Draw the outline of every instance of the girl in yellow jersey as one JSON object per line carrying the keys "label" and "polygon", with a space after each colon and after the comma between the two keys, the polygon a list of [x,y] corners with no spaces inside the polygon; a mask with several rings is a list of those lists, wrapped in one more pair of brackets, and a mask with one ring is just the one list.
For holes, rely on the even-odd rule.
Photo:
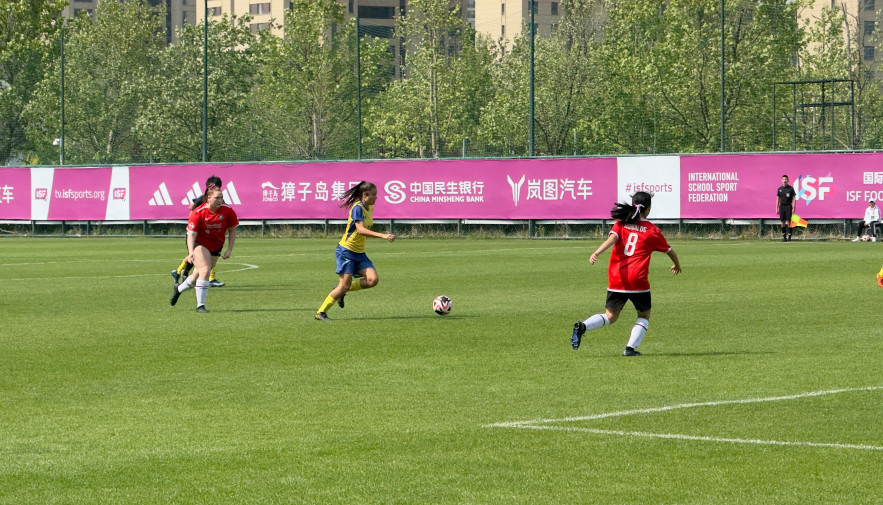
{"label": "girl in yellow jersey", "polygon": [[[370,229],[373,224],[373,207],[377,198],[377,187],[369,182],[363,181],[346,191],[341,198],[345,201],[341,206],[349,208],[348,222],[344,233],[336,249],[337,274],[339,275],[339,283],[326,298],[315,314],[315,319],[321,321],[330,321],[327,312],[335,302],[342,308],[344,307],[344,298],[347,292],[375,287],[379,280],[375,267],[365,253],[365,243],[366,237],[380,238],[393,242],[395,235],[375,232]],[[355,273],[362,277],[354,279]]]}

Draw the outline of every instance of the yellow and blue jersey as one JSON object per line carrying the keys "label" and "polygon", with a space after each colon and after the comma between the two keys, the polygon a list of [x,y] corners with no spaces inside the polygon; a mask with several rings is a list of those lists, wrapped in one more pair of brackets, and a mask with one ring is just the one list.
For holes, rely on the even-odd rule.
{"label": "yellow and blue jersey", "polygon": [[365,236],[357,233],[355,223],[361,221],[365,227],[370,229],[373,224],[372,209],[365,208],[362,202],[357,202],[350,208],[348,218],[347,226],[339,245],[353,252],[361,253],[365,253]]}

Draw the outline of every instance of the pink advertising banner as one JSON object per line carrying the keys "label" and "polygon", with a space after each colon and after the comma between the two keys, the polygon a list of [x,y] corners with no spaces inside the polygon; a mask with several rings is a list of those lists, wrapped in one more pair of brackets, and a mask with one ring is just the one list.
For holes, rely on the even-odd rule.
{"label": "pink advertising banner", "polygon": [[776,192],[781,183],[781,175],[787,175],[799,198],[793,211],[802,218],[862,218],[868,200],[883,198],[883,154],[877,153],[831,154],[798,154],[691,156],[681,156],[681,218],[776,218]]}
{"label": "pink advertising banner", "polygon": [[53,220],[104,220],[107,214],[112,168],[108,167],[95,168],[55,169],[51,185],[48,189],[49,196],[48,219]]}
{"label": "pink advertising banner", "polygon": [[30,170],[10,168],[0,168],[0,219],[17,220],[29,220],[31,217],[31,204],[30,200],[31,186]]}
{"label": "pink advertising banner", "polygon": [[338,207],[340,195],[358,181],[368,180],[378,185],[376,219],[609,219],[612,203],[626,199],[638,189],[654,192],[653,219],[762,218],[775,220],[775,192],[784,173],[788,175],[799,196],[795,212],[805,219],[862,218],[868,200],[883,198],[883,153],[830,154],[779,154],[648,156],[597,158],[482,160],[422,160],[135,166],[84,168],[0,168],[0,219],[63,220],[186,220],[190,201],[202,194],[206,178],[215,174],[223,180],[224,200],[234,207],[241,219],[343,219],[347,213]]}
{"label": "pink advertising banner", "polygon": [[339,208],[339,196],[354,184],[362,180],[372,181],[378,188],[376,219],[446,219],[450,218],[519,219],[587,218],[607,214],[614,198],[617,183],[615,158],[523,160],[448,160],[349,162],[323,162],[287,164],[178,166],[130,167],[131,219],[184,219],[188,215],[186,205],[202,192],[207,177],[214,174],[222,178],[225,201],[232,205],[241,219],[324,219],[345,218],[346,212]]}

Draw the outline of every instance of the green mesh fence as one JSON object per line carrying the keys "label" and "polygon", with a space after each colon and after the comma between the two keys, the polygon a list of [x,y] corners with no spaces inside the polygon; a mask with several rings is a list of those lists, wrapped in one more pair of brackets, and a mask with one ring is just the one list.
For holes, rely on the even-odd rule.
{"label": "green mesh fence", "polygon": [[39,0],[46,16],[28,17],[25,0],[4,2],[6,45],[0,45],[0,162],[7,165],[174,163],[342,159],[561,156],[672,153],[863,150],[883,148],[883,102],[876,70],[877,11],[863,3],[856,12],[821,8],[808,15],[799,2],[776,0],[621,1],[591,0],[535,1],[536,33],[532,38],[529,17],[482,17],[483,2],[475,2],[474,30],[448,0],[407,0],[390,7],[359,6],[333,0],[292,0],[272,25],[226,14],[210,17],[208,25],[185,24],[173,38],[166,32],[163,6],[156,2],[103,0],[94,11],[69,19],[58,18],[59,1]]}

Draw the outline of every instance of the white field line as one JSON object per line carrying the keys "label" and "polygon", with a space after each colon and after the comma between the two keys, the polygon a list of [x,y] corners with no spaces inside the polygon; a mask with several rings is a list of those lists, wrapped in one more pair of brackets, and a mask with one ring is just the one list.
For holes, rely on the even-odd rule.
{"label": "white field line", "polygon": [[794,395],[679,404],[645,409],[638,409],[610,412],[586,416],[493,423],[485,427],[581,432],[608,435],[687,440],[751,444],[814,447],[818,447],[883,451],[883,446],[860,444],[851,444],[804,442],[730,438],[642,432],[632,432],[568,426],[551,426],[555,423],[577,422],[635,415],[649,414],[689,408],[737,405],[792,400],[851,392],[864,392],[882,390],[883,386],[871,386],[859,388],[847,388],[809,392]]}
{"label": "white field line", "polygon": [[749,439],[686,435],[682,434],[637,432],[622,431],[575,427],[539,425],[525,425],[518,428],[527,429],[591,433],[595,434],[639,437],[697,441],[731,443],[736,444],[774,445],[783,446],[818,447],[826,448],[883,451],[883,446],[878,446],[858,444],[826,443]]}
{"label": "white field line", "polygon": [[[122,278],[151,277],[159,275],[168,276],[169,272],[159,273],[154,272],[152,273],[132,274],[114,275],[92,275],[88,276],[46,277],[15,278],[5,279],[2,281],[28,281],[51,280],[72,280],[90,278],[88,279]],[[228,270],[226,269],[217,271],[224,274],[261,268],[259,266],[245,263],[233,263],[227,262],[226,265],[242,265],[242,268]]]}

